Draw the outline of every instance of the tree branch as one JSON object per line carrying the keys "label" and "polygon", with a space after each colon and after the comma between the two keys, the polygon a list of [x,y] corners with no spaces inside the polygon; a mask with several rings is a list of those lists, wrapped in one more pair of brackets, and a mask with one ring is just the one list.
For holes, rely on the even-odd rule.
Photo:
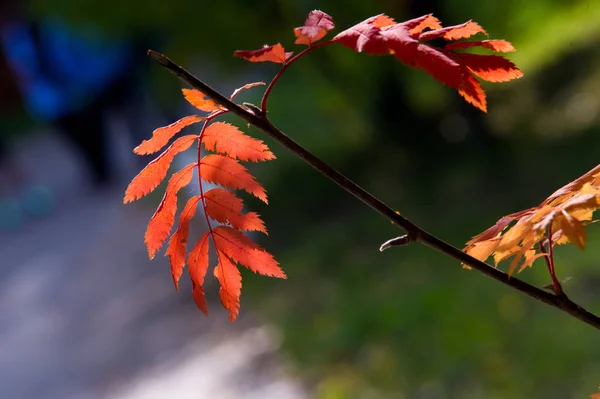
{"label": "tree branch", "polygon": [[559,309],[580,320],[600,330],[600,317],[588,311],[569,299],[565,294],[555,295],[509,275],[467,254],[461,250],[430,234],[393,210],[384,203],[314,155],[286,135],[271,123],[265,114],[252,112],[236,104],[194,76],[162,54],[150,50],[149,55],[162,66],[179,78],[269,136],[356,198],[393,223],[403,228],[414,241],[422,243],[482,273],[491,278],[555,308]]}

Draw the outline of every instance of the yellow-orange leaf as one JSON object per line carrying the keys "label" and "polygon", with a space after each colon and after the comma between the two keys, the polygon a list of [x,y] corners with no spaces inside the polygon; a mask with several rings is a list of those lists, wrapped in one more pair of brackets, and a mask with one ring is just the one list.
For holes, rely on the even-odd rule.
{"label": "yellow-orange leaf", "polygon": [[198,109],[205,112],[211,112],[217,110],[224,109],[214,101],[206,97],[203,93],[198,90],[194,89],[187,89],[183,88],[182,91],[185,98],[189,103]]}
{"label": "yellow-orange leaf", "polygon": [[[530,208],[501,218],[493,227],[478,235],[468,242],[465,251],[470,254],[477,255],[478,251],[488,256],[490,248],[497,263],[514,256],[508,271],[510,275],[516,269],[519,263],[523,260],[519,272],[531,265],[538,257],[550,256],[549,246],[562,245],[570,242],[582,250],[585,248],[586,233],[585,226],[594,222],[593,218],[594,212],[600,208],[600,165],[593,169],[555,192],[537,207]],[[512,221],[516,221],[515,225],[509,226]],[[550,258],[549,262],[554,261]]]}
{"label": "yellow-orange leaf", "polygon": [[214,271],[214,275],[218,280],[220,284],[220,288],[219,293],[222,304],[230,313],[229,317],[231,322],[234,322],[239,312],[241,289],[241,275],[238,269],[224,253],[217,250],[217,253],[219,262]]}
{"label": "yellow-orange leaf", "polygon": [[251,137],[243,133],[236,127],[228,123],[220,122],[214,122],[207,127],[202,136],[202,142],[207,150],[225,154],[232,158],[244,161],[251,161],[256,162],[274,159],[274,155],[262,141]]}
{"label": "yellow-orange leaf", "polygon": [[260,231],[267,234],[265,226],[263,222],[255,212],[249,212],[245,214],[241,214],[243,206],[243,201],[231,192],[220,188],[215,188],[205,193],[206,205],[206,212],[209,217],[221,223],[228,223],[235,228],[244,231]]}
{"label": "yellow-orange leaf", "polygon": [[166,145],[168,144],[169,140],[184,128],[194,123],[204,120],[205,118],[195,115],[187,116],[167,126],[154,130],[153,135],[149,140],[144,140],[140,145],[135,148],[133,152],[138,155],[145,155],[154,153],[162,149]]}
{"label": "yellow-orange leaf", "polygon": [[203,285],[209,262],[209,244],[208,242],[209,232],[205,232],[201,237],[190,252],[188,259],[188,269],[193,288],[193,297],[199,309],[206,315],[208,315],[207,305],[203,288]]}
{"label": "yellow-orange leaf", "polygon": [[254,243],[246,236],[239,231],[227,226],[219,226],[213,229],[213,237],[217,248],[228,256],[233,260],[245,266],[254,272],[264,275],[281,278],[286,278],[285,274],[280,268],[278,263],[273,256]]}
{"label": "yellow-orange leaf", "polygon": [[203,157],[201,161],[200,175],[203,179],[209,182],[218,184],[228,188],[244,190],[262,200],[263,202],[268,203],[266,193],[264,189],[245,168],[235,160],[225,156],[214,154]]}
{"label": "yellow-orange leaf", "polygon": [[199,196],[195,196],[189,199],[180,216],[179,225],[175,233],[171,237],[165,256],[169,257],[171,268],[171,272],[176,289],[178,290],[178,282],[182,274],[185,263],[186,249],[190,222],[196,212],[197,204],[201,197]]}
{"label": "yellow-orange leaf", "polygon": [[177,194],[179,190],[190,183],[196,163],[191,163],[174,174],[169,181],[165,194],[155,213],[150,220],[145,236],[145,240],[148,250],[149,258],[152,259],[170,233],[173,225],[177,208]]}
{"label": "yellow-orange leaf", "polygon": [[564,211],[556,217],[554,221],[559,227],[562,231],[564,236],[567,237],[570,242],[576,245],[579,249],[584,250],[585,246],[586,231],[582,223],[567,213]]}
{"label": "yellow-orange leaf", "polygon": [[486,261],[496,248],[499,240],[490,240],[488,241],[478,242],[474,244],[470,247],[465,250],[466,253],[477,259],[481,261]]}
{"label": "yellow-orange leaf", "polygon": [[148,194],[154,190],[162,181],[165,177],[172,161],[177,154],[188,149],[199,136],[193,135],[188,135],[179,138],[161,154],[147,165],[131,182],[127,187],[124,199],[124,203],[131,202]]}

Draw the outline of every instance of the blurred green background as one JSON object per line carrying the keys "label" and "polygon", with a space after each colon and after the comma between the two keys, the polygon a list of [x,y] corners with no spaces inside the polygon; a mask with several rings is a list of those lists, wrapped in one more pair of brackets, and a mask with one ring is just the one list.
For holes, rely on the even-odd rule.
{"label": "blurred green background", "polygon": [[[371,57],[336,45],[319,50],[289,69],[270,98],[270,117],[278,127],[356,182],[424,228],[459,247],[504,215],[539,203],[553,191],[596,165],[600,138],[600,2],[549,0],[472,2],[467,0],[338,2],[332,1],[246,1],[134,0],[118,2],[65,0],[61,2],[34,0],[33,15],[59,14],[78,24],[93,21],[115,35],[135,35],[149,32],[158,39],[158,49],[215,87],[228,92],[248,81],[267,80],[278,70],[274,64],[253,64],[232,57],[233,50],[258,48],[265,43],[281,42],[288,51],[296,50],[292,28],[302,24],[308,12],[316,7],[332,15],[339,31],[382,11],[400,21],[433,12],[446,26],[474,19],[494,37],[511,41],[518,51],[508,57],[524,70],[524,78],[505,84],[483,84],[488,94],[488,115],[466,104],[455,90],[444,87],[422,72],[409,69],[390,57]],[[297,370],[318,398],[583,398],[595,391],[600,381],[600,334],[589,326],[503,286],[427,248],[416,245],[378,253],[379,244],[401,232],[254,129],[252,133],[270,143],[279,159],[253,168],[269,192],[270,206],[247,202],[263,216],[271,234],[260,241],[277,257],[289,277],[285,282],[245,274],[241,309],[260,315],[282,329],[284,349]],[[556,252],[559,278],[571,278],[564,288],[571,297],[592,311],[600,312],[599,228],[591,226],[586,253],[563,247]],[[156,66],[150,72],[156,100],[167,108],[180,103],[178,81]],[[518,276],[539,286],[550,282],[544,266],[539,262]],[[242,101],[259,101],[261,89],[254,89]]]}

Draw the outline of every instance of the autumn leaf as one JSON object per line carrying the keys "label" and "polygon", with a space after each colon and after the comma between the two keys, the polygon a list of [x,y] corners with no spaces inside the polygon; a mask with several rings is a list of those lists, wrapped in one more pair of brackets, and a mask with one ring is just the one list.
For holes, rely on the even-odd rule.
{"label": "autumn leaf", "polygon": [[238,50],[234,52],[234,56],[240,57],[252,62],[262,62],[285,63],[286,61],[293,53],[291,52],[286,53],[284,47],[279,43],[273,45],[266,45],[262,48],[257,50]]}
{"label": "autumn leaf", "polygon": [[521,77],[522,73],[513,63],[500,56],[492,55],[479,55],[454,52],[458,50],[479,47],[497,52],[515,51],[510,43],[503,40],[490,40],[452,43],[440,48],[422,42],[436,39],[455,40],[470,37],[479,33],[488,35],[481,26],[472,21],[459,25],[442,28],[437,19],[430,14],[406,22],[398,23],[384,13],[370,18],[336,35],[332,40],[357,51],[378,55],[391,54],[406,65],[423,70],[445,85],[456,88],[465,100],[485,112],[486,108],[486,95],[476,77],[493,82],[503,82]]}
{"label": "autumn leaf", "polygon": [[[142,142],[133,152],[141,155],[156,152],[166,145],[172,137],[185,127],[198,122],[205,121],[200,134],[180,137],[136,176],[129,185],[123,202],[130,202],[147,194],[156,188],[165,177],[175,155],[189,148],[194,141],[198,141],[198,160],[175,172],[169,180],[162,200],[149,222],[144,238],[150,259],[154,257],[170,234],[175,223],[178,192],[192,181],[194,167],[198,169],[200,195],[194,196],[188,200],[179,217],[179,224],[169,240],[165,256],[168,256],[175,289],[179,290],[179,281],[187,262],[192,286],[192,296],[197,306],[203,313],[209,314],[203,285],[209,266],[209,241],[213,242],[218,257],[214,273],[221,287],[219,293],[222,304],[230,313],[230,320],[234,321],[239,313],[241,289],[241,275],[236,264],[242,265],[259,274],[281,278],[286,277],[275,258],[245,235],[245,231],[258,231],[267,234],[265,225],[256,212],[243,212],[243,200],[227,189],[244,190],[267,203],[266,191],[240,162],[260,162],[275,159],[274,155],[262,141],[249,136],[232,124],[213,121],[217,117],[230,111],[207,99],[200,91],[183,89],[183,94],[189,102],[201,111],[211,113],[205,117],[187,116],[168,126],[154,130],[151,138]],[[190,225],[199,205],[203,208],[208,229],[187,254],[187,244]],[[257,82],[245,85],[233,92],[232,99],[241,91],[265,83]],[[217,184],[222,187],[205,190],[204,182]],[[202,146],[211,153],[200,157]],[[212,226],[216,222],[224,225]]]}
{"label": "autumn leaf", "polygon": [[217,251],[219,264],[214,268],[214,274],[220,284],[220,288],[219,293],[222,304],[230,313],[229,317],[231,322],[235,321],[239,312],[240,305],[241,285],[241,275],[238,269],[224,253]]}
{"label": "autumn leaf", "polygon": [[169,140],[184,128],[190,125],[206,119],[199,116],[193,115],[182,118],[170,125],[156,129],[153,133],[152,139],[147,140],[143,140],[141,144],[134,149],[134,153],[138,155],[145,155],[154,153],[160,151],[164,146],[168,144]]}
{"label": "autumn leaf", "polygon": [[321,40],[327,33],[327,31],[334,29],[335,25],[334,25],[332,17],[325,13],[319,10],[315,10],[310,12],[305,22],[304,26],[295,28],[294,33],[297,38],[295,44],[300,44],[311,45],[315,42]]}
{"label": "autumn leaf", "polygon": [[502,218],[492,227],[470,240],[464,250],[468,254],[484,262],[488,257],[493,256],[496,264],[513,257],[508,271],[510,275],[516,269],[520,261],[524,261],[518,271],[522,271],[537,259],[548,255],[545,250],[540,252],[540,246],[552,246],[572,243],[581,250],[585,249],[586,233],[585,226],[593,222],[594,212],[600,208],[600,165],[555,192],[538,206],[508,215]]}
{"label": "autumn leaf", "polygon": [[223,154],[227,154],[229,157],[243,161],[251,161],[256,162],[274,159],[274,155],[262,141],[246,135],[236,127],[230,124],[222,122],[214,122],[204,131],[202,142],[207,150]]}
{"label": "autumn leaf", "polygon": [[150,220],[145,236],[145,240],[148,250],[149,258],[152,259],[170,233],[173,225],[177,208],[177,194],[180,189],[186,186],[190,183],[192,176],[193,168],[198,165],[195,163],[191,163],[174,174],[169,181],[165,194],[155,213]]}
{"label": "autumn leaf", "polygon": [[247,169],[235,160],[221,155],[211,154],[202,158],[200,165],[200,175],[204,181],[221,185],[227,188],[244,190],[262,200],[263,202],[268,203],[266,193],[264,189],[254,178]]}
{"label": "autumn leaf", "polygon": [[194,135],[188,135],[179,138],[161,154],[147,165],[132,181],[127,187],[124,199],[124,203],[132,202],[152,192],[162,181],[166,176],[168,170],[175,156],[181,152],[187,150],[198,137]]}
{"label": "autumn leaf", "polygon": [[200,310],[206,315],[208,315],[208,310],[203,287],[205,276],[207,272],[209,264],[209,240],[210,232],[206,232],[201,237],[190,252],[188,259],[190,278],[192,282],[192,292],[195,302]]}
{"label": "autumn leaf", "polygon": [[178,291],[178,283],[183,271],[185,265],[186,251],[190,222],[196,213],[197,205],[201,198],[200,196],[195,196],[189,199],[180,216],[179,225],[176,231],[171,237],[165,256],[169,257],[171,268],[171,272],[176,289]]}
{"label": "autumn leaf", "polygon": [[263,222],[255,212],[241,213],[243,208],[243,201],[230,191],[216,188],[205,193],[206,205],[206,212],[209,217],[221,223],[228,223],[233,227],[241,231],[259,231],[267,234],[265,226]]}
{"label": "autumn leaf", "polygon": [[246,236],[239,231],[228,226],[219,226],[214,229],[214,235],[215,245],[219,248],[232,259],[247,267],[254,272],[264,275],[281,278],[286,277],[283,271],[279,268],[278,263],[273,256],[254,243]]}
{"label": "autumn leaf", "polygon": [[203,93],[198,90],[194,89],[185,89],[185,87],[182,91],[186,100],[192,105],[198,109],[205,112],[211,112],[223,109],[223,107],[219,105],[213,100],[206,97]]}

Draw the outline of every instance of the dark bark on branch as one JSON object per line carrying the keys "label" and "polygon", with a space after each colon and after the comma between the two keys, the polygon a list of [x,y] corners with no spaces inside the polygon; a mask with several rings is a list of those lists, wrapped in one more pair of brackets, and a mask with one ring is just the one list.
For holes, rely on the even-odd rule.
{"label": "dark bark on branch", "polygon": [[498,281],[546,304],[561,310],[578,319],[600,330],[600,317],[588,311],[569,299],[564,293],[558,294],[549,293],[517,278],[510,276],[502,271],[486,263],[472,257],[461,250],[430,234],[396,212],[374,196],[330,166],[290,138],[272,124],[265,113],[258,111],[257,107],[249,107],[245,108],[233,102],[201,81],[160,53],[149,51],[149,55],[162,66],[191,86],[271,137],[297,156],[356,198],[377,212],[385,218],[405,230],[412,241],[424,244]]}

